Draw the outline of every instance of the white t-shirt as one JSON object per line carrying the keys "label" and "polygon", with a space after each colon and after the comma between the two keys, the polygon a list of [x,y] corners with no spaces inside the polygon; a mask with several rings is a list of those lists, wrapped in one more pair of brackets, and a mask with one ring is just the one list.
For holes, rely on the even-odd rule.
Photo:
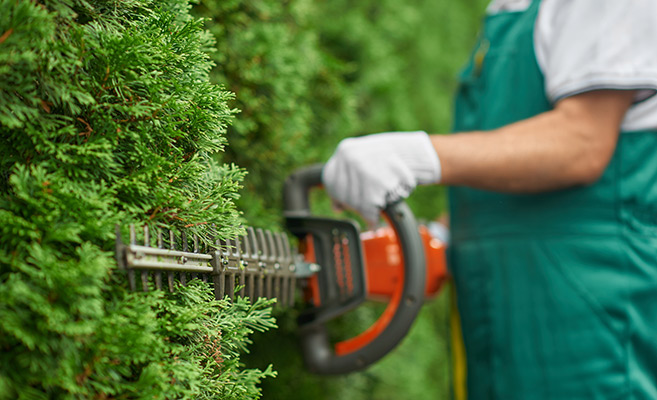
{"label": "white t-shirt", "polygon": [[[534,44],[537,60],[545,79],[547,97],[553,103],[565,97],[596,89],[637,89],[636,103],[628,110],[622,125],[622,131],[657,129],[657,29],[657,0],[542,0],[534,32]],[[531,4],[531,0],[493,0],[487,10],[488,14],[524,10]]]}

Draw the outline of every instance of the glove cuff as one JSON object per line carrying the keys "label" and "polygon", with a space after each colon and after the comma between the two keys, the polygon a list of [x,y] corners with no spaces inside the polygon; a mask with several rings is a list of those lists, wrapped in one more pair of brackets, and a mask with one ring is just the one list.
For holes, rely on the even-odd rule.
{"label": "glove cuff", "polygon": [[429,184],[440,183],[442,170],[440,160],[427,133],[423,131],[417,131],[413,132],[406,132],[402,134],[406,145],[400,147],[400,155],[413,172],[417,180],[417,184]]}

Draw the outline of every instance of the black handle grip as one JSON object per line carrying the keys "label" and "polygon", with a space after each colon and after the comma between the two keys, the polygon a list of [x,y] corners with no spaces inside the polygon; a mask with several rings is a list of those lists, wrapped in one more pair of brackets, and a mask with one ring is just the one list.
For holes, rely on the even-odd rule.
{"label": "black handle grip", "polygon": [[[406,335],[423,304],[424,296],[426,265],[423,247],[415,218],[410,209],[403,201],[387,206],[384,211],[397,235],[403,255],[404,267],[403,289],[396,309],[390,321],[380,334],[362,347],[348,354],[336,355],[329,341],[326,327],[322,324],[312,324],[300,327],[301,344],[305,362],[310,371],[321,374],[343,374],[363,369],[379,360],[394,348]],[[293,173],[285,184],[285,206],[286,214],[291,216],[310,215],[308,194],[311,187],[320,185],[322,165],[314,165]]]}
{"label": "black handle grip", "polygon": [[323,164],[315,164],[300,169],[291,174],[287,179],[284,186],[284,200],[285,214],[293,216],[305,216],[310,215],[309,191],[312,187],[316,187],[322,185],[322,176]]}

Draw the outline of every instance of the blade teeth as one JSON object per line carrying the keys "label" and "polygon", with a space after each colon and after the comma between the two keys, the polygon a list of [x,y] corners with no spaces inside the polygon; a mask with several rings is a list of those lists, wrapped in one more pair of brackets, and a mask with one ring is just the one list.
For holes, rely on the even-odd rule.
{"label": "blade teeth", "polygon": [[246,267],[247,263],[243,256],[248,256],[249,245],[246,236],[241,236],[237,238],[238,244],[237,249],[239,249],[240,255],[238,259],[239,267],[239,286],[241,287],[239,291],[239,296],[244,298],[246,291],[245,293],[246,277]]}
{"label": "blade teeth", "polygon": [[[187,238],[187,235],[185,231],[182,231],[181,234],[182,252],[188,252],[189,250],[189,246]],[[179,274],[179,280],[182,286],[185,287],[187,286],[187,273],[181,271]]]}
{"label": "blade teeth", "polygon": [[270,253],[267,258],[272,261],[275,261],[277,255],[276,253],[276,249],[273,235],[272,231],[266,229],[265,234],[267,242],[267,246],[270,252]]}
{"label": "blade teeth", "polygon": [[[133,269],[129,268],[128,269],[127,274],[128,276],[129,284],[131,291],[135,291],[136,290],[136,286],[135,273]],[[135,228],[134,224],[130,224],[129,227],[129,236],[130,244],[136,244],[136,235]]]}
{"label": "blade teeth", "polygon": [[250,273],[248,277],[248,281],[247,283],[248,289],[248,293],[247,295],[251,302],[255,302],[254,294],[255,296],[255,278],[254,274]]}
{"label": "blade teeth", "polygon": [[[156,227],[151,230],[148,225],[141,226],[138,233],[134,224],[129,225],[130,245],[138,246],[131,251],[139,261],[143,256],[138,255],[145,253],[148,258],[138,262],[128,261],[133,267],[126,268],[131,290],[138,286],[144,291],[165,289],[174,292],[177,284],[187,286],[190,280],[200,278],[204,282],[210,281],[213,286],[216,298],[221,299],[227,295],[231,300],[237,295],[248,298],[252,302],[261,297],[278,299],[278,306],[287,306],[293,304],[295,279],[292,264],[292,252],[287,234],[246,227],[244,236],[223,240],[214,237],[209,245],[196,234],[192,235],[184,230],[162,229]],[[137,240],[145,246],[176,251],[190,252],[189,248],[193,248],[193,253],[212,255],[212,273],[200,272],[186,272],[175,270],[165,270],[166,266],[142,267],[158,257],[146,250],[139,250]],[[121,249],[120,236],[120,226],[117,226],[117,249]],[[213,235],[219,231],[212,225]],[[235,293],[237,284],[241,288]],[[168,262],[166,257],[163,256],[163,262]]]}
{"label": "blade teeth", "polygon": [[147,271],[142,271],[141,274],[142,291],[147,292],[149,291],[149,287],[148,282],[149,275]]}
{"label": "blade teeth", "polygon": [[265,234],[270,252],[267,258],[268,262],[267,263],[265,281],[266,281],[265,288],[265,297],[268,299],[272,299],[276,293],[274,293],[275,287],[274,283],[275,273],[275,265],[277,257],[277,250],[274,235],[271,230],[266,230]]}
{"label": "blade teeth", "polygon": [[239,283],[241,267],[242,242],[241,237],[237,237],[232,241],[233,245],[232,247],[233,251],[232,250],[233,261],[238,270],[233,269],[229,277],[229,293],[232,301],[236,296],[236,288]]}
{"label": "blade teeth", "polygon": [[[174,286],[174,282],[175,276],[173,272],[167,272],[167,279],[168,287],[169,291],[173,293],[175,288]],[[169,247],[171,250],[175,250],[176,248],[175,234],[173,230],[169,229],[168,231],[169,237]]]}
{"label": "blade teeth", "polygon": [[169,230],[169,247],[171,250],[175,250],[176,248],[175,234],[173,230]]}
{"label": "blade teeth", "polygon": [[[199,238],[197,234],[194,234],[193,237],[193,251],[194,253],[198,253],[199,251]],[[192,279],[198,279],[198,274],[194,273],[191,274]]]}
{"label": "blade teeth", "polygon": [[245,253],[241,256],[249,263],[245,266],[246,274],[245,279],[246,291],[246,295],[250,301],[254,301],[256,297],[256,275],[260,274],[260,269],[259,265],[261,261],[259,240],[256,231],[253,227],[248,227],[245,239],[246,244],[245,247]]}
{"label": "blade teeth", "polygon": [[212,280],[214,288],[215,299],[222,300],[224,296],[224,275],[222,261],[222,249],[220,245],[219,239],[215,239],[214,243],[215,247],[213,258],[212,262],[213,268]]}
{"label": "blade teeth", "polygon": [[231,273],[227,274],[227,289],[226,289],[228,296],[228,298],[232,301],[235,291],[235,275],[234,273]]}
{"label": "blade teeth", "polygon": [[248,227],[247,232],[248,243],[250,248],[248,254],[253,257],[257,259],[259,250],[255,231],[253,227]]}
{"label": "blade teeth", "polygon": [[[192,238],[193,244],[193,253],[198,253],[199,248],[198,245],[198,235],[194,234]],[[198,279],[198,274],[196,273],[191,273],[191,279]]]}
{"label": "blade teeth", "polygon": [[[226,295],[226,267],[228,262],[228,258],[230,254],[230,244],[228,240],[218,239],[217,242],[217,251],[219,254],[216,260],[217,260],[218,266],[217,265],[218,274],[215,279],[215,294],[219,299],[223,299]],[[231,296],[229,293],[229,297]]]}
{"label": "blade teeth", "polygon": [[187,278],[186,273],[180,273],[180,277],[179,278],[180,284],[184,287],[188,286],[187,285]]}
{"label": "blade teeth", "polygon": [[220,300],[224,298],[226,294],[225,288],[226,284],[225,281],[226,277],[225,273],[221,272],[219,276],[219,298]]}
{"label": "blade teeth", "polygon": [[283,291],[283,296],[285,300],[286,298],[285,305],[290,306],[294,305],[294,297],[295,285],[294,272],[292,268],[292,252],[291,247],[288,236],[282,233],[284,255],[285,254],[283,265],[283,273],[286,277],[284,283],[286,285]]}
{"label": "blade teeth", "polygon": [[264,232],[262,228],[257,228],[255,232],[256,237],[256,241],[258,249],[257,251],[258,269],[257,275],[255,279],[256,281],[255,299],[264,297],[265,293],[264,290],[264,270],[266,263],[267,245]]}
{"label": "blade teeth", "polygon": [[159,271],[155,273],[155,283],[157,290],[161,290],[163,289],[162,284],[162,275]]}
{"label": "blade teeth", "polygon": [[247,240],[246,239],[246,235],[241,235],[236,238],[240,252],[240,254],[248,254],[250,249],[249,247],[250,247]]}
{"label": "blade teeth", "polygon": [[274,295],[278,300],[278,305],[284,306],[286,302],[282,292],[284,284],[282,273],[282,265],[284,260],[285,252],[283,248],[283,242],[281,233],[274,234],[276,250],[276,258],[274,266]]}
{"label": "blade teeth", "polygon": [[[163,289],[162,284],[162,272],[160,271],[156,271],[154,277],[155,275],[155,283],[157,290],[161,290]],[[156,235],[157,248],[161,248],[160,249],[164,248],[163,245],[163,237],[161,229],[157,229],[157,237]]]}
{"label": "blade teeth", "polygon": [[255,284],[254,273],[257,273],[258,263],[259,259],[258,254],[258,246],[256,238],[256,234],[253,227],[247,227],[247,242],[249,262],[250,264],[246,267],[249,273],[246,279],[247,296],[252,303],[254,300],[255,288]]}
{"label": "blade teeth", "polygon": [[[140,274],[141,276],[142,290],[145,292],[149,291],[149,271],[145,270],[142,270]],[[143,227],[144,242],[144,246],[149,247],[150,247],[150,235],[149,228],[146,224]]]}

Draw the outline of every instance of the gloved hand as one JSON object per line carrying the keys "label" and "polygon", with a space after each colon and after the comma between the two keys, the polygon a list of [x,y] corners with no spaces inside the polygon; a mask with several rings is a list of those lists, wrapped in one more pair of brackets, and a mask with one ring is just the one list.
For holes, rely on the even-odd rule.
{"label": "gloved hand", "polygon": [[339,205],[353,208],[372,224],[378,220],[381,211],[385,206],[408,196],[418,184],[439,183],[441,176],[440,161],[427,134],[421,131],[415,132],[394,132],[377,134],[343,140],[323,169],[322,178],[324,186],[328,193]]}

